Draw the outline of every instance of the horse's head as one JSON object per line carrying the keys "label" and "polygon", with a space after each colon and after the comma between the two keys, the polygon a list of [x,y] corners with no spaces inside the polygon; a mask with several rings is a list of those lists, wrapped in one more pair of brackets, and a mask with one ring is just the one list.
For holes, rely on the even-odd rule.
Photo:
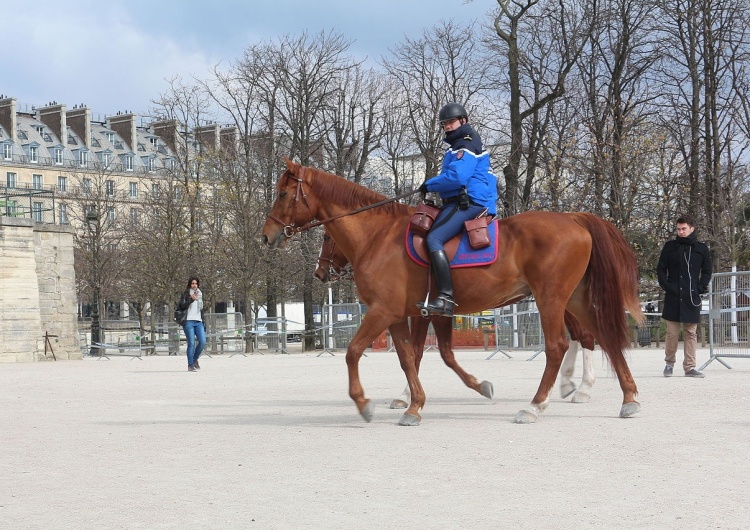
{"label": "horse's head", "polygon": [[262,230],[262,241],[271,248],[283,247],[287,239],[291,237],[298,231],[300,227],[313,220],[315,216],[306,191],[303,187],[305,182],[305,170],[303,166],[286,159],[287,168],[278,179],[276,186],[276,198]]}
{"label": "horse's head", "polygon": [[335,281],[345,276],[348,272],[345,269],[349,262],[333,239],[326,232],[318,261],[318,265],[313,275],[322,282],[327,283],[331,281]]}

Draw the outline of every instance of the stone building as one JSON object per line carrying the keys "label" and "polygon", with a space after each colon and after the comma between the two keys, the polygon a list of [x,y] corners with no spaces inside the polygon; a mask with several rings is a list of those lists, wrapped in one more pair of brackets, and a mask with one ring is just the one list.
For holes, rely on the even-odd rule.
{"label": "stone building", "polygon": [[76,232],[85,230],[86,212],[80,210],[99,183],[109,206],[99,215],[137,221],[144,198],[157,191],[161,181],[174,175],[184,154],[205,148],[218,149],[237,142],[235,129],[211,124],[189,131],[173,120],[148,123],[129,112],[98,118],[83,104],[68,105],[51,102],[44,106],[29,108],[18,104],[16,98],[0,96],[0,288],[4,294],[0,299],[0,361],[32,361],[52,358],[51,348],[56,358],[82,358],[76,325],[78,313],[73,257]]}

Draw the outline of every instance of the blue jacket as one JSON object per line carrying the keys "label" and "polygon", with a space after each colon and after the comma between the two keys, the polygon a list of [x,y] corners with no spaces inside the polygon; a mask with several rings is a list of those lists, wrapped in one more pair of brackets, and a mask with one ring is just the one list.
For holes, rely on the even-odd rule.
{"label": "blue jacket", "polygon": [[427,189],[431,192],[437,192],[443,201],[457,197],[460,192],[461,188],[465,186],[469,197],[472,202],[488,209],[489,215],[496,215],[498,194],[497,187],[497,177],[491,172],[489,152],[484,150],[481,139],[469,124],[465,124],[446,134],[445,140],[450,146],[443,159],[441,173],[426,181]]}

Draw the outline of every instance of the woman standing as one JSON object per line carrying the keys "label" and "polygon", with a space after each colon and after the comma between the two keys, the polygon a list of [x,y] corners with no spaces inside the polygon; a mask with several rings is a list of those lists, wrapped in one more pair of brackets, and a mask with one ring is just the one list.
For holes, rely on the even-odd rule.
{"label": "woman standing", "polygon": [[188,371],[193,371],[200,370],[200,366],[198,361],[206,343],[206,337],[204,324],[202,316],[203,308],[203,295],[199,288],[200,282],[197,277],[191,277],[188,282],[186,290],[181,295],[178,305],[179,310],[186,310],[186,316],[182,325],[187,341],[187,349]]}

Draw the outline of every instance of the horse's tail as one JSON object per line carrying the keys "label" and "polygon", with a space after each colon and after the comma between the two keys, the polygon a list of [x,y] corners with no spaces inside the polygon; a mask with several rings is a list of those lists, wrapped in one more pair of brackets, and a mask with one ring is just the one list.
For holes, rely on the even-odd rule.
{"label": "horse's tail", "polygon": [[618,229],[611,223],[588,213],[576,213],[576,219],[590,232],[592,239],[592,251],[585,279],[589,287],[590,304],[593,309],[595,325],[599,332],[597,338],[602,349],[608,353],[620,353],[630,345],[630,331],[625,308],[638,324],[642,324],[645,319],[640,307],[638,295],[638,265],[634,253]]}

